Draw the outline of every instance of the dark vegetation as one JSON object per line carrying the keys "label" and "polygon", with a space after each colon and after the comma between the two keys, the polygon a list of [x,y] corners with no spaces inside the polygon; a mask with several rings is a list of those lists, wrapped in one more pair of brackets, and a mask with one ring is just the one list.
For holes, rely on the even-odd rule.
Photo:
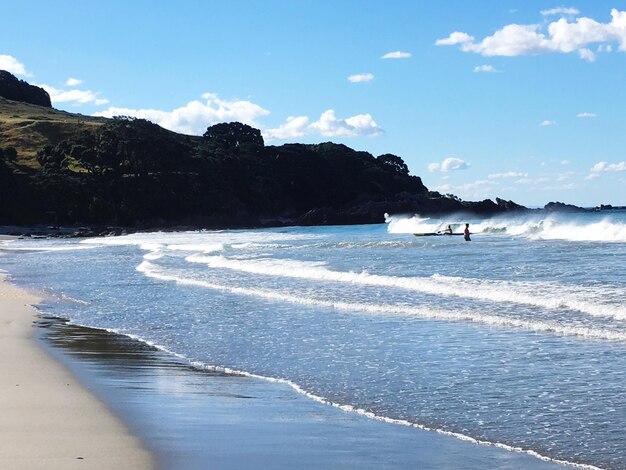
{"label": "dark vegetation", "polygon": [[27,83],[27,82],[20,80],[7,71],[0,70],[0,96],[4,97],[10,100],[24,102],[40,106],[51,108],[51,102],[49,94],[44,89]]}
{"label": "dark vegetation", "polygon": [[[510,201],[465,202],[453,196],[428,191],[419,177],[410,175],[405,162],[397,155],[385,154],[378,157],[330,142],[315,145],[293,144],[266,147],[259,130],[238,122],[217,124],[208,128],[202,137],[187,136],[168,131],[146,120],[120,117],[109,120],[88,118],[50,110],[32,120],[36,107],[23,107],[23,103],[2,100],[0,120],[0,224],[114,225],[138,228],[177,226],[210,227],[232,227],[295,224],[342,224],[383,222],[385,213],[406,213],[435,214],[460,211],[490,214],[523,208]],[[24,119],[37,129],[32,139],[20,139]],[[29,160],[19,153],[35,152],[26,145],[34,140],[43,143]],[[23,108],[29,117],[19,116]]]}

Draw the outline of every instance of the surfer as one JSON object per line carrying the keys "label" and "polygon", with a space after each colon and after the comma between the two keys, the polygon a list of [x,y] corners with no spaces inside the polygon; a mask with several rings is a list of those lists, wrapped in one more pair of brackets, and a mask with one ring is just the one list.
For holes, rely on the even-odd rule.
{"label": "surfer", "polygon": [[444,235],[452,235],[453,232],[451,226],[452,225],[448,225],[446,229],[443,232]]}
{"label": "surfer", "polygon": [[469,223],[466,223],[465,226],[464,233],[464,237],[465,241],[471,241],[469,227]]}

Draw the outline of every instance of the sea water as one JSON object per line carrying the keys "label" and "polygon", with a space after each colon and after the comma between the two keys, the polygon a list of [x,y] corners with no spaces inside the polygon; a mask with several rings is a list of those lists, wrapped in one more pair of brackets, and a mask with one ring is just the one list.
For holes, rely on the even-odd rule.
{"label": "sea water", "polygon": [[[75,323],[122,333],[157,346],[199,367],[236,372],[287,383],[308,398],[399,425],[410,425],[559,460],[607,468],[626,468],[626,213],[618,211],[564,215],[531,215],[484,219],[455,216],[438,219],[392,216],[382,225],[286,228],[172,233],[142,233],[108,238],[6,241],[1,246],[0,266],[19,284],[40,288],[57,300],[50,307],[54,313]],[[415,237],[412,233],[437,232],[450,224],[457,233],[469,222],[473,241],[456,236]]]}

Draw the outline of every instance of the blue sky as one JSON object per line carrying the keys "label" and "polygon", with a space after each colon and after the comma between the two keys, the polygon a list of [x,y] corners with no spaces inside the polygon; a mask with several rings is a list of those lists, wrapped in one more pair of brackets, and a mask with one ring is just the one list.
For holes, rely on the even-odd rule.
{"label": "blue sky", "polygon": [[225,1],[195,0],[161,1],[0,0],[0,69],[8,69],[21,78],[48,88],[56,108],[88,114],[141,116],[177,131],[200,134],[215,122],[239,120],[261,128],[267,143],[335,141],[375,154],[397,153],[429,188],[471,199],[500,197],[535,207],[554,200],[589,206],[605,203],[626,205],[626,92],[626,1],[590,1],[565,3],[550,1],[402,1],[300,0]]}

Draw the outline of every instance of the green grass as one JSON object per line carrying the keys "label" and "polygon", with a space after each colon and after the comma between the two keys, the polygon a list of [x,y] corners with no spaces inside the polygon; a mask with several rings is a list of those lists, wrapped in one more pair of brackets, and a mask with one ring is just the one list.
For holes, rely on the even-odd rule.
{"label": "green grass", "polygon": [[100,118],[75,114],[25,103],[8,100],[0,97],[0,148],[13,147],[17,150],[17,157],[16,166],[25,170],[40,168],[36,158],[37,151],[46,145],[55,145],[63,140],[86,130],[95,130],[106,122],[107,118]]}

